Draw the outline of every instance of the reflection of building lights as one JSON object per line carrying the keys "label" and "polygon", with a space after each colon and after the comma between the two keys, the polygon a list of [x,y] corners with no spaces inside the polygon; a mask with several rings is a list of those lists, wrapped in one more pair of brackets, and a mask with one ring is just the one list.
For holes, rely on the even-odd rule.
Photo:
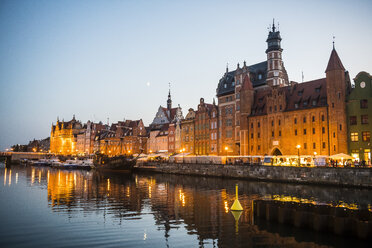
{"label": "reflection of building lights", "polygon": [[41,171],[39,171],[38,176],[38,181],[40,185],[41,182]]}
{"label": "reflection of building lights", "polygon": [[4,187],[6,185],[7,177],[7,168],[5,168],[4,175]]}
{"label": "reflection of building lights", "polygon": [[49,179],[50,175],[49,174],[49,169],[47,172],[47,183],[49,183]]}
{"label": "reflection of building lights", "polygon": [[16,173],[16,185],[18,182],[18,173]]}
{"label": "reflection of building lights", "polygon": [[107,179],[107,191],[110,191],[110,179]]}
{"label": "reflection of building lights", "polygon": [[9,184],[8,184],[10,187],[11,183],[11,179],[12,175],[11,177],[12,170],[10,168],[9,175]]}
{"label": "reflection of building lights", "polygon": [[229,202],[225,201],[224,202],[225,213],[228,213],[229,211],[228,203]]}
{"label": "reflection of building lights", "polygon": [[31,175],[31,185],[33,185],[35,178],[35,170],[33,167]]}

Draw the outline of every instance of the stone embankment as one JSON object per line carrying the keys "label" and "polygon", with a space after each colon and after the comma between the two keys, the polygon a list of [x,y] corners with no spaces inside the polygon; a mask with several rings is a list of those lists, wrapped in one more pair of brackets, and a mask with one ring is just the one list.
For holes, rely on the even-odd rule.
{"label": "stone embankment", "polygon": [[215,164],[199,164],[177,163],[169,163],[149,162],[151,163],[139,164],[137,165],[137,169],[141,171],[148,171],[160,173],[179,174],[185,175],[204,176],[220,177],[235,178],[253,180],[269,181],[284,182],[306,184],[329,185],[372,188],[372,168],[340,168],[318,167],[292,167],[270,166],[227,165]]}

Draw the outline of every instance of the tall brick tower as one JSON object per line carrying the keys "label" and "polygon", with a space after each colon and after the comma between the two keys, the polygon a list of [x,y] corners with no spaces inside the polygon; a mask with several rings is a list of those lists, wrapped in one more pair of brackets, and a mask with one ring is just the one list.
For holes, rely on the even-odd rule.
{"label": "tall brick tower", "polygon": [[329,132],[328,147],[330,156],[331,155],[339,153],[347,153],[347,134],[346,111],[346,98],[348,86],[347,85],[347,81],[345,78],[345,69],[333,45],[333,49],[331,53],[329,61],[325,72],[326,74],[327,96],[328,112]]}
{"label": "tall brick tower", "polygon": [[248,123],[248,116],[250,115],[254,99],[254,91],[253,86],[248,74],[244,77],[241,89],[240,90],[241,107],[240,108],[240,155],[244,155],[242,156],[248,155],[249,150],[249,146],[248,140],[249,142],[248,131],[249,126]]}
{"label": "tall brick tower", "polygon": [[288,76],[283,64],[282,57],[282,53],[283,49],[281,47],[281,42],[282,38],[278,29],[277,31],[273,19],[273,24],[269,33],[268,37],[266,41],[268,45],[266,52],[267,56],[267,84],[270,86],[288,86]]}

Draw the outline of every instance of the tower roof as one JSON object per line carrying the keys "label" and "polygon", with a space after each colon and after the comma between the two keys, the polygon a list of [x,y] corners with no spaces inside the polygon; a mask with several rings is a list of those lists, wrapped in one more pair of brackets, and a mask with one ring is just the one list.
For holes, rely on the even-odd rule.
{"label": "tower roof", "polygon": [[333,48],[327,67],[325,72],[336,70],[345,70],[345,69],[335,49]]}

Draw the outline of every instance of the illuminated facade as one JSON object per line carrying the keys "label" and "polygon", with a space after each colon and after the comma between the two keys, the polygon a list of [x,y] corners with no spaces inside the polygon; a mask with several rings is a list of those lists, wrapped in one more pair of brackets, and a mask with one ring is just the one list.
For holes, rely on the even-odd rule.
{"label": "illuminated facade", "polygon": [[195,132],[195,118],[196,114],[194,110],[190,108],[187,114],[185,119],[181,121],[181,147],[184,148],[186,153],[189,153],[194,154],[195,150],[194,148]]}
{"label": "illuminated facade", "polygon": [[133,120],[119,121],[118,123],[112,124],[110,128],[104,129],[97,132],[94,139],[94,152],[98,152],[102,154],[111,155],[133,154],[146,153],[147,143],[147,133],[142,120],[131,121]]}
{"label": "illuminated facade", "polygon": [[236,71],[227,71],[218,83],[217,91],[219,114],[219,154],[225,154],[224,148],[226,147],[229,155],[293,155],[300,151],[301,155],[330,155],[347,152],[346,98],[350,91],[351,87],[349,76],[342,63],[334,47],[325,72],[327,77],[311,81],[299,83],[295,82],[289,82],[282,58],[281,38],[280,33],[273,24],[267,39],[267,61],[248,66],[244,63],[242,68],[238,63]]}
{"label": "illuminated facade", "polygon": [[74,115],[72,121],[64,122],[65,121],[60,122],[57,118],[56,126],[52,124],[50,140],[50,149],[51,153],[66,155],[73,154],[77,154],[78,152],[76,148],[77,142],[77,135],[82,131],[83,127],[82,123],[76,120]]}

